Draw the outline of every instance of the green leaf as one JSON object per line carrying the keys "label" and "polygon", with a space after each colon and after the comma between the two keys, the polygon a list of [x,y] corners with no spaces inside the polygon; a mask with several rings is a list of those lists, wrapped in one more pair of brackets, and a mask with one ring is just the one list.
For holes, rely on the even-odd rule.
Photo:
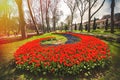
{"label": "green leaf", "polygon": [[46,72],[43,72],[43,75],[46,75]]}

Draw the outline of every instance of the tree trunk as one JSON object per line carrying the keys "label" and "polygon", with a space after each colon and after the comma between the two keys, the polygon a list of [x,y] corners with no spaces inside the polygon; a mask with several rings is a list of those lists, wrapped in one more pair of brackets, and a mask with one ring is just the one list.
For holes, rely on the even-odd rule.
{"label": "tree trunk", "polygon": [[83,29],[82,22],[83,20],[83,16],[81,16],[81,20],[80,27],[81,32]]}
{"label": "tree trunk", "polygon": [[70,22],[71,29],[71,33],[73,31],[72,27],[73,19],[73,14],[72,12],[71,23]]}
{"label": "tree trunk", "polygon": [[115,4],[115,0],[112,0],[111,5],[111,33],[114,33],[114,10]]}
{"label": "tree trunk", "polygon": [[94,18],[93,26],[93,30],[96,30],[97,25],[96,24],[96,18]]}
{"label": "tree trunk", "polygon": [[42,29],[43,33],[45,33],[44,24],[43,12],[42,9],[43,9],[42,6],[42,0],[40,0],[40,4],[41,12],[42,24]]}
{"label": "tree trunk", "polygon": [[92,14],[91,16],[91,10],[97,1],[98,0],[94,0],[94,2],[95,3],[91,4],[91,0],[87,1],[89,2],[89,9],[88,18],[89,16],[88,25],[88,32],[90,32],[90,30],[91,26],[90,28],[91,24],[90,26],[91,18],[101,9],[105,2],[105,0],[103,0],[102,4],[101,4],[97,10],[93,13]]}
{"label": "tree trunk", "polygon": [[56,19],[54,15],[53,18],[53,31],[56,31]]}
{"label": "tree trunk", "polygon": [[34,19],[31,8],[29,0],[27,0],[28,7],[30,12],[31,17],[35,27],[35,29],[38,35],[39,35],[39,32],[37,24]]}
{"label": "tree trunk", "polygon": [[15,0],[18,7],[19,15],[19,23],[20,25],[22,38],[26,38],[27,36],[26,31],[24,18],[24,14],[22,6],[22,0],[17,1],[19,0]]}
{"label": "tree trunk", "polygon": [[105,26],[105,31],[109,30],[108,29],[108,19],[106,19]]}
{"label": "tree trunk", "polygon": [[47,32],[50,32],[50,28],[49,21],[48,11],[49,7],[49,4],[46,0],[46,22],[47,28]]}
{"label": "tree trunk", "polygon": [[88,20],[88,29],[87,27],[89,33],[90,31],[90,27],[91,15],[91,2],[89,0],[89,7]]}
{"label": "tree trunk", "polygon": [[77,30],[77,26],[75,22],[75,29],[73,30]]}
{"label": "tree trunk", "polygon": [[49,18],[47,14],[46,16],[46,22],[47,28],[47,32],[50,32],[49,20]]}

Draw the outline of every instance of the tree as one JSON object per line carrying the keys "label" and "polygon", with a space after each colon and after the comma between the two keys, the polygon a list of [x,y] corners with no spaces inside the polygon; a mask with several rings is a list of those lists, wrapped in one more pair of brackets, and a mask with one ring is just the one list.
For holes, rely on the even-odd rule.
{"label": "tree", "polygon": [[64,26],[64,30],[67,31],[68,29],[68,25],[66,23]]}
{"label": "tree", "polygon": [[81,19],[79,29],[80,30],[82,31],[82,27],[83,17],[88,8],[88,1],[86,0],[76,0],[77,6],[80,13],[80,15]]}
{"label": "tree", "polygon": [[71,24],[71,17],[72,16],[68,15],[65,20],[68,26],[68,29]]}
{"label": "tree", "polygon": [[89,7],[88,10],[88,32],[90,32],[90,26],[91,18],[101,9],[105,2],[105,0],[103,0],[101,4],[98,8],[99,9],[95,10],[91,15],[91,11],[93,7],[94,7],[98,0],[87,0],[88,2]]}
{"label": "tree", "polygon": [[14,2],[11,0],[1,0],[0,3],[0,33],[5,34],[7,35],[8,33],[13,32],[17,32],[18,33],[19,26],[18,25],[18,18],[16,16],[12,16],[16,14],[16,9],[14,8],[13,7]]}
{"label": "tree", "polygon": [[77,30],[77,26],[75,22],[75,30]]}
{"label": "tree", "polygon": [[108,19],[106,19],[105,26],[105,31],[109,30],[108,29]]}
{"label": "tree", "polygon": [[39,33],[40,35],[38,28],[36,21],[34,20],[34,16],[33,16],[31,7],[30,2],[31,1],[27,0],[27,2],[29,10],[33,23],[35,27],[35,29],[38,35]]}
{"label": "tree", "polygon": [[111,17],[111,15],[105,15],[101,18],[104,19],[112,18]]}
{"label": "tree", "polygon": [[55,31],[57,27],[56,27],[60,19],[63,14],[63,12],[62,11],[58,9],[56,12],[55,19],[54,18],[52,19],[53,23],[54,26],[55,24]]}
{"label": "tree", "polygon": [[[50,32],[50,5],[52,0],[39,0],[40,4],[40,10],[41,20],[42,28],[43,32]],[[48,26],[47,27],[47,28],[44,27]]]}
{"label": "tree", "polygon": [[97,26],[96,22],[96,18],[94,18],[93,25],[93,30],[96,30]]}
{"label": "tree", "polygon": [[87,29],[88,27],[86,23],[85,26],[85,31],[89,30]]}
{"label": "tree", "polygon": [[46,12],[46,22],[47,28],[47,32],[50,32],[50,28],[49,19],[50,21],[49,14],[49,10],[51,2],[51,0],[46,0],[45,8]]}
{"label": "tree", "polygon": [[27,37],[26,32],[25,25],[24,14],[22,4],[23,3],[22,0],[15,0],[16,3],[18,7],[19,15],[19,26],[20,24],[22,38],[26,38]]}
{"label": "tree", "polygon": [[70,10],[71,14],[71,22],[70,20],[71,32],[72,30],[72,26],[74,15],[74,14],[77,9],[77,5],[75,0],[64,0],[64,1],[67,5]]}
{"label": "tree", "polygon": [[44,22],[43,9],[43,2],[44,1],[40,0],[40,9],[41,17],[42,27],[42,31],[45,32],[44,27]]}
{"label": "tree", "polygon": [[51,3],[50,8],[52,15],[53,28],[53,32],[54,31],[56,30],[56,26],[58,13],[59,12],[58,9],[58,5],[60,1],[61,0],[52,0]]}
{"label": "tree", "polygon": [[8,29],[9,23],[8,25],[10,18],[10,13],[11,15],[10,9],[11,11],[11,7],[8,3],[8,0],[2,0],[0,4],[0,14],[1,12],[0,16],[1,20],[0,19],[1,23],[0,21],[1,25],[0,26],[2,30],[2,32],[3,30],[5,35],[8,31]]}
{"label": "tree", "polygon": [[114,10],[115,4],[115,0],[112,0],[111,3],[111,33],[114,33]]}

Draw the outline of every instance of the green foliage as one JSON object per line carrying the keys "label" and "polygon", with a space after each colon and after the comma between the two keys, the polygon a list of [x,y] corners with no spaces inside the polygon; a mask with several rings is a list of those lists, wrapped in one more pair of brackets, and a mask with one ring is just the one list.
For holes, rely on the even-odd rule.
{"label": "green foliage", "polygon": [[71,66],[65,66],[65,65],[54,62],[51,62],[50,66],[45,66],[41,61],[40,67],[36,67],[34,63],[31,64],[33,65],[28,65],[28,63],[23,64],[21,65],[17,65],[17,69],[24,70],[26,70],[36,75],[39,74],[45,75],[48,74],[53,74],[55,76],[64,76],[77,75],[81,73],[85,76],[89,76],[91,75],[91,71],[97,69],[95,68],[99,68],[103,69],[107,67],[111,64],[111,60],[109,59],[110,60],[103,59],[102,60],[94,62],[93,61],[85,62],[80,63],[82,64],[76,65],[78,64]]}

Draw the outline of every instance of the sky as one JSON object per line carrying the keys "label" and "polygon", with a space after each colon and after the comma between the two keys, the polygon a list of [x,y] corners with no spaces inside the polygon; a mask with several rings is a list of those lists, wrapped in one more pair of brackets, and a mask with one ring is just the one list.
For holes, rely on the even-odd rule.
{"label": "sky", "polygon": [[[103,6],[95,15],[95,16],[94,15],[92,19],[95,17],[101,19],[104,15],[106,15],[110,14],[111,10],[110,12],[110,8],[111,0],[106,0]],[[64,23],[65,18],[69,15],[70,15],[70,11],[66,4],[62,1],[64,0],[62,0],[60,4],[60,8],[63,12],[64,16],[61,18],[61,22],[62,20]],[[116,0],[117,2],[115,8],[115,13],[120,13],[120,9],[119,4],[120,6],[120,0]],[[89,11],[87,11],[84,16],[83,21],[84,22],[88,20],[88,13],[87,12]],[[80,17],[78,16],[77,19],[74,19],[73,23],[79,23],[80,21]],[[95,11],[97,7],[94,7],[92,10],[93,13]],[[99,1],[98,4],[98,5],[102,3],[101,2],[104,0],[97,0]],[[79,16],[79,11],[77,11],[77,16],[78,14]]]}
{"label": "sky", "polygon": [[[105,15],[111,14],[109,13],[111,12],[110,9],[111,0],[106,0],[104,5],[103,6],[97,13],[94,17],[93,15],[93,19],[95,17],[100,19]],[[61,0],[60,4],[59,5],[59,9],[63,11],[63,15],[61,17],[60,22],[65,22],[66,17],[69,15],[70,15],[70,11],[66,4],[66,2],[65,4],[63,0]],[[120,13],[120,5],[119,7],[120,3],[120,0],[116,0],[115,13]],[[80,21],[79,11],[76,12],[78,16],[76,16],[78,17],[74,19],[73,23],[79,23]],[[83,22],[87,21],[88,19],[88,13],[87,12],[89,11],[87,11],[84,16],[83,18]],[[23,4],[24,8],[24,10],[28,10],[27,6],[25,5],[27,5],[26,0],[22,0],[26,3]],[[14,5],[15,4],[14,0],[9,0],[9,1],[12,6],[14,1]],[[94,7],[92,10],[93,13],[95,11],[97,7]],[[101,2],[104,0],[97,0],[99,1],[98,4],[98,5],[102,3]],[[14,11],[14,16],[16,14],[17,15],[16,11],[15,13]],[[15,9],[17,6],[12,7]],[[0,0],[0,4],[1,2],[3,0]],[[29,17],[28,15],[27,17]]]}

